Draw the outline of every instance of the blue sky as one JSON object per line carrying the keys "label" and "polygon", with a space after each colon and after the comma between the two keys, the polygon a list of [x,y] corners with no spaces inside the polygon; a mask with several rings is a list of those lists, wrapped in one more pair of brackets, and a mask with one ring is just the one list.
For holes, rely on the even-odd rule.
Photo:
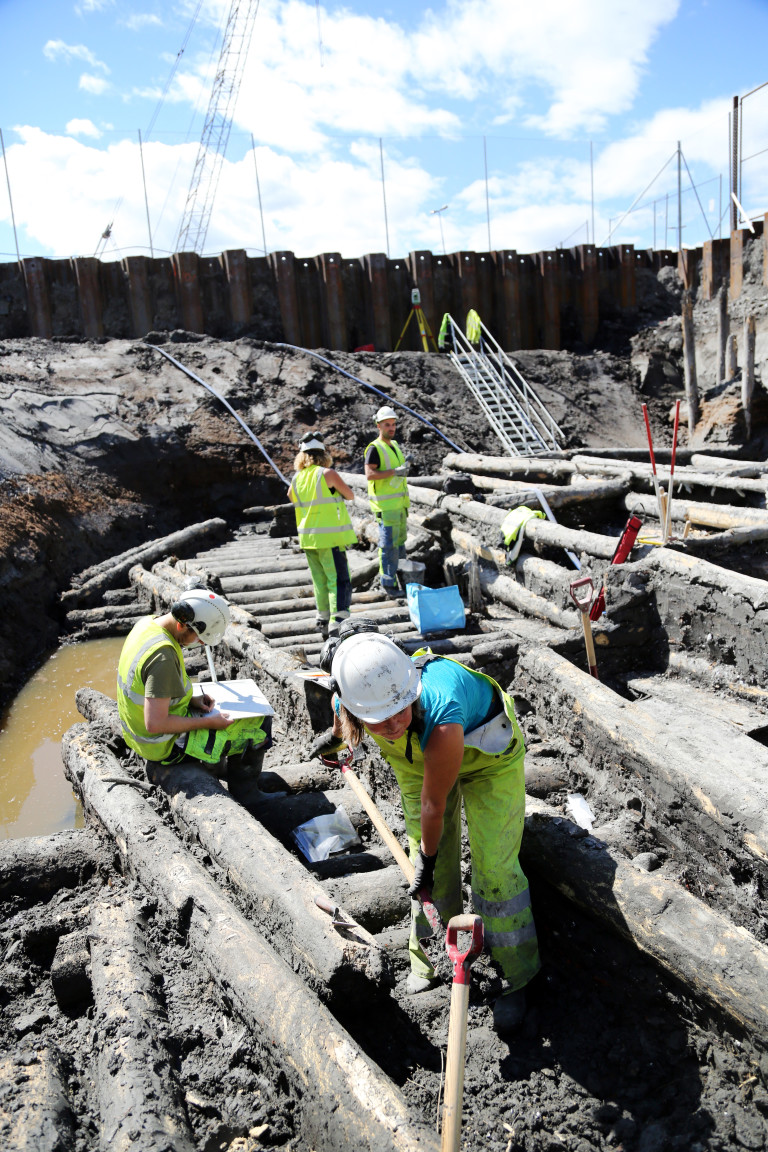
{"label": "blue sky", "polygon": [[[260,0],[234,121],[205,243],[208,254],[231,248],[292,250],[302,257],[335,250],[348,257],[386,250],[395,258],[417,248],[486,251],[490,247],[532,251],[594,240],[653,245],[660,247],[677,245],[677,140],[698,190],[700,207],[683,166],[683,243],[695,246],[714,233],[728,197],[728,115],[734,95],[743,95],[767,80],[768,4],[765,0],[628,0],[452,0],[425,8],[398,0],[385,6],[354,0],[343,6],[304,0]],[[54,0],[0,0],[0,118],[21,255],[101,255],[108,260],[151,251],[161,255],[175,250],[230,0]],[[744,101],[743,202],[748,212],[768,211],[768,86]],[[5,171],[0,169],[0,261],[16,257]],[[648,185],[636,211],[623,215]],[[149,225],[142,178],[142,158],[146,177]]]}

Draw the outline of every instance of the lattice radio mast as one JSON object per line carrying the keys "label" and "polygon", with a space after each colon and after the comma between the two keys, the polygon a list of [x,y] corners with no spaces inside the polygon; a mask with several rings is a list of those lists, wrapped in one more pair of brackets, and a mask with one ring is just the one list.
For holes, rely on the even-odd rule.
{"label": "lattice radio mast", "polygon": [[197,157],[176,243],[176,251],[194,251],[202,255],[217,187],[227,146],[237,99],[260,0],[232,0],[224,33],[221,50]]}

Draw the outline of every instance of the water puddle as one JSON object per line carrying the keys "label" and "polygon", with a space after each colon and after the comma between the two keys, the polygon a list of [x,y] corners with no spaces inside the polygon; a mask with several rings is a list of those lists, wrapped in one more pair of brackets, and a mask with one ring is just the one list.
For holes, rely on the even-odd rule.
{"label": "water puddle", "polygon": [[60,752],[62,734],[71,726],[84,720],[75,706],[75,692],[82,687],[90,687],[114,697],[117,662],[125,637],[112,637],[62,647],[52,654],[31,678],[0,719],[0,839],[42,835],[83,826],[83,812],[64,776]]}

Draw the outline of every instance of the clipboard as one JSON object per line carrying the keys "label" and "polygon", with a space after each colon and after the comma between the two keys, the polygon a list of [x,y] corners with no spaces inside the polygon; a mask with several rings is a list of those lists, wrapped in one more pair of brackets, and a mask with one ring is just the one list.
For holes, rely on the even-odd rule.
{"label": "clipboard", "polygon": [[191,703],[204,694],[214,699],[216,711],[227,711],[233,718],[240,719],[251,717],[274,715],[274,709],[253,679],[196,683]]}

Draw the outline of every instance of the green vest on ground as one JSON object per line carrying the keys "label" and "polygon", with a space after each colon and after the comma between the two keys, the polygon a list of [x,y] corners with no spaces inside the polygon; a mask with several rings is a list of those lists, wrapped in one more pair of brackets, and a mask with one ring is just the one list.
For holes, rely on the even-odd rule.
{"label": "green vest on ground", "polygon": [[[390,479],[368,480],[368,493],[372,512],[377,513],[407,509],[410,503],[406,477],[394,475]],[[380,463],[379,471],[386,471],[404,465],[405,457],[395,440],[386,445],[380,436],[368,445],[365,450],[366,458],[371,447],[376,447],[379,453]]]}
{"label": "green vest on ground", "polygon": [[341,496],[332,494],[324,477],[324,469],[317,464],[300,470],[292,479],[288,495],[294,506],[300,546],[304,549],[327,549],[350,546],[358,541],[351,523],[347,509]]}
{"label": "green vest on ground", "polygon": [[146,660],[162,646],[172,646],[178,657],[184,689],[184,695],[169,701],[169,715],[186,716],[194,688],[186,673],[181,646],[159,625],[153,616],[140,618],[127,637],[119,661],[117,681],[117,700],[124,738],[127,744],[147,760],[162,761],[170,755],[177,738],[175,733],[148,733],[144,720],[144,684],[142,674]]}

